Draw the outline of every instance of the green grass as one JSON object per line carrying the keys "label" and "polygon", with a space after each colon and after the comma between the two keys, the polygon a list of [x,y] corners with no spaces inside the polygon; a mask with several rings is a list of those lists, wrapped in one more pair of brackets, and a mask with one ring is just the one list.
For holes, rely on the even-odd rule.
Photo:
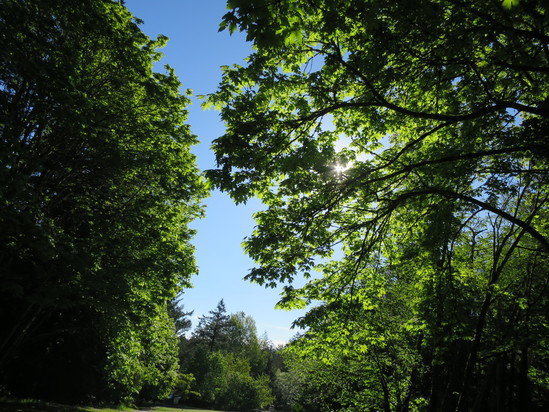
{"label": "green grass", "polygon": [[218,412],[216,411],[203,409],[189,408],[183,408],[169,407],[157,406],[156,407],[133,409],[120,409],[98,408],[84,408],[83,411],[90,412],[143,412],[147,411],[154,412]]}
{"label": "green grass", "polygon": [[160,408],[156,408],[155,411],[168,412],[216,412],[211,410],[197,409],[177,409],[166,407],[158,407]]}
{"label": "green grass", "polygon": [[1,399],[0,397],[0,411],[7,412],[143,412],[147,411],[156,412],[216,412],[211,410],[188,408],[162,407],[155,407],[134,409],[118,408],[103,408],[83,407],[64,405],[49,402],[45,402],[33,400],[19,400]]}
{"label": "green grass", "polygon": [[18,400],[0,399],[0,411],[17,412],[86,412],[86,409],[77,407],[33,400]]}
{"label": "green grass", "polygon": [[141,412],[149,411],[154,412],[216,412],[211,410],[197,409],[185,409],[170,407],[153,407],[149,409],[143,408],[145,409],[120,409],[98,408],[87,408],[81,409],[81,411],[92,412]]}

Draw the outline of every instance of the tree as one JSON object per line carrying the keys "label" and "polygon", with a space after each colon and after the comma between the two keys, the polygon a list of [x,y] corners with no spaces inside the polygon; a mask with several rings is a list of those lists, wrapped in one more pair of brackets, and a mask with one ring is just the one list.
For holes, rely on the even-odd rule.
{"label": "tree", "polygon": [[226,314],[226,307],[222,298],[218,303],[215,310],[210,311],[210,316],[205,315],[200,318],[199,323],[193,334],[193,339],[196,341],[200,341],[206,343],[210,351],[226,347],[228,331],[230,327],[230,316]]}
{"label": "tree", "polygon": [[207,376],[204,395],[208,400],[208,404],[218,409],[227,410],[240,410],[245,411],[261,409],[271,404],[272,400],[271,390],[269,386],[269,378],[265,375],[257,377],[252,376],[249,362],[244,358],[229,352],[225,352],[218,351],[210,354],[209,361],[209,372]]}
{"label": "tree", "polygon": [[[364,382],[374,381],[383,396],[369,405],[387,410],[514,410],[519,403],[529,410],[542,410],[548,391],[536,381],[548,371],[540,361],[546,352],[544,314],[547,297],[546,279],[549,236],[547,221],[549,91],[547,10],[541,1],[521,2],[511,9],[496,1],[464,2],[458,0],[406,2],[372,1],[263,1],[233,0],[220,28],[245,31],[255,46],[246,66],[225,67],[222,83],[205,104],[220,108],[227,132],[213,143],[219,168],[207,172],[212,182],[239,203],[257,195],[269,208],[256,214],[257,228],[245,242],[246,251],[258,263],[246,278],[269,287],[286,284],[280,305],[289,308],[318,304],[299,323],[310,328],[302,350],[328,360],[346,354],[352,359],[364,359],[361,375]],[[300,275],[308,281],[298,289],[291,282]],[[374,392],[369,383],[356,391]],[[358,352],[348,346],[355,340],[360,343]]]}
{"label": "tree", "polygon": [[249,362],[252,376],[256,377],[266,373],[268,367],[267,363],[270,356],[270,352],[266,346],[266,340],[258,337],[256,324],[254,319],[243,312],[238,312],[231,315],[230,320],[230,328],[228,334],[229,347],[232,352],[244,358]]}
{"label": "tree", "polygon": [[[188,97],[179,93],[180,83],[169,66],[164,73],[153,73],[153,63],[161,57],[157,49],[167,41],[164,36],[152,41],[138,28],[138,23],[121,3],[109,0],[74,2],[64,0],[22,1],[5,0],[0,11],[0,264],[0,384],[15,395],[80,401],[87,396],[102,398],[110,396],[134,398],[142,391],[164,396],[173,382],[176,365],[174,322],[167,318],[167,304],[196,271],[190,239],[194,233],[186,225],[201,213],[199,202],[206,192],[189,148],[196,140],[185,123]],[[130,377],[123,372],[136,366]]]}
{"label": "tree", "polygon": [[181,303],[183,299],[181,292],[172,300],[168,302],[167,310],[170,317],[174,323],[177,335],[180,336],[191,328],[192,322],[188,317],[192,316],[195,311],[185,312],[184,309],[184,305]]}
{"label": "tree", "polygon": [[210,311],[209,315],[201,317],[199,324],[189,339],[181,338],[181,362],[183,366],[183,374],[194,376],[194,382],[189,391],[186,401],[201,406],[225,410],[247,410],[260,409],[272,403],[273,399],[267,361],[270,353],[264,348],[258,337],[254,319],[241,312],[228,315],[222,298],[215,310]]}

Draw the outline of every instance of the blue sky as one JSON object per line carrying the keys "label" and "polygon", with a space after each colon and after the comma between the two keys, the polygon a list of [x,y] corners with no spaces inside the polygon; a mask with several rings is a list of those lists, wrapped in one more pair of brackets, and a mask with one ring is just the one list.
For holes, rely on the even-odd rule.
{"label": "blue sky", "polygon": [[[242,251],[241,243],[245,236],[251,235],[254,225],[252,214],[261,208],[261,204],[254,200],[245,205],[234,205],[228,196],[215,191],[207,201],[206,218],[197,221],[192,225],[198,232],[193,242],[196,248],[196,257],[200,273],[191,280],[195,287],[185,291],[183,302],[186,310],[194,310],[193,326],[197,324],[197,317],[215,308],[220,299],[224,299],[227,311],[231,313],[242,311],[255,319],[259,335],[266,331],[270,340],[277,344],[288,341],[298,330],[290,330],[291,322],[304,312],[298,311],[287,312],[273,309],[279,298],[279,290],[265,288],[242,280],[254,263]],[[190,88],[195,96],[214,92],[221,78],[220,65],[245,64],[244,59],[251,53],[251,44],[246,42],[244,34],[235,33],[231,36],[226,32],[217,32],[222,16],[227,12],[225,0],[126,0],[126,7],[137,17],[143,20],[142,30],[150,37],[155,38],[161,33],[170,39],[163,51],[164,57],[160,63],[168,64],[174,68],[185,89]],[[203,170],[215,167],[215,158],[210,148],[212,140],[223,134],[223,125],[217,111],[203,111],[200,107],[200,101],[195,97],[189,109],[188,122],[201,143],[192,150],[196,155],[199,168]]]}

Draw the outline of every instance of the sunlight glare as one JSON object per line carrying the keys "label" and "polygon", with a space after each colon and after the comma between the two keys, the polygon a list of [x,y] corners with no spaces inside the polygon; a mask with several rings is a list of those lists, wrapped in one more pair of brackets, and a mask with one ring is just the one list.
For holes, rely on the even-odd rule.
{"label": "sunlight glare", "polygon": [[338,163],[334,165],[334,172],[339,175],[344,173],[346,171],[351,167],[351,163],[343,165]]}

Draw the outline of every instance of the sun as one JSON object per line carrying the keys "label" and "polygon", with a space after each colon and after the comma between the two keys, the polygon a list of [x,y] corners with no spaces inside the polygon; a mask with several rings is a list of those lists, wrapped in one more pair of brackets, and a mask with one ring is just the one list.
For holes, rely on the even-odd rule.
{"label": "sun", "polygon": [[334,168],[335,172],[338,173],[342,173],[346,171],[347,169],[347,167],[339,164],[336,164]]}
{"label": "sun", "polygon": [[351,164],[347,164],[343,165],[343,164],[336,163],[333,168],[334,169],[334,173],[340,175],[342,174],[346,171],[351,167]]}

